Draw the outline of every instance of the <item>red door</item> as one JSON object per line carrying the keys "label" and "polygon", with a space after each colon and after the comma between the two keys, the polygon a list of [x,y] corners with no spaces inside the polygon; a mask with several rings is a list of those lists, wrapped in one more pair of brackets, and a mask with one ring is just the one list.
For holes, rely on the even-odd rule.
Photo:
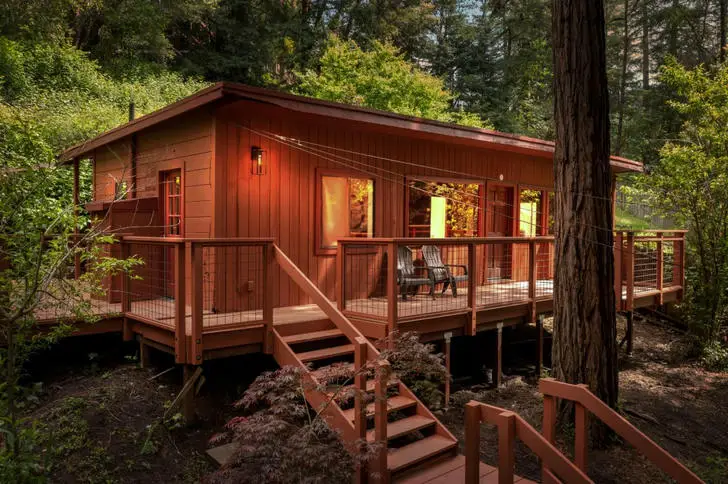
{"label": "red door", "polygon": [[[488,189],[488,199],[487,208],[488,212],[486,232],[488,237],[509,237],[513,235],[513,217],[514,187],[499,185],[491,185]],[[489,279],[505,279],[510,278],[511,270],[512,248],[511,244],[493,244],[488,246],[488,255],[487,266]]]}
{"label": "red door", "polygon": [[[183,203],[181,169],[167,171],[162,173],[161,180],[161,188],[160,192],[163,197],[163,224],[165,237],[181,237],[183,233],[183,210],[182,212]],[[171,246],[164,249],[164,270],[166,283],[165,288],[167,297],[173,297],[175,288],[174,275],[174,250]]]}

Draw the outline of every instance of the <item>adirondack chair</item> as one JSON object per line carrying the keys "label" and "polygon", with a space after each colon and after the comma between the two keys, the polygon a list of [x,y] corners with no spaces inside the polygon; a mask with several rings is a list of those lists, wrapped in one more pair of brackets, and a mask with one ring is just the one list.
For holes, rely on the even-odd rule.
{"label": "adirondack chair", "polygon": [[[429,275],[433,283],[431,290],[434,295],[434,284],[443,283],[442,295],[450,285],[453,297],[457,297],[457,282],[468,282],[468,269],[466,265],[452,264],[443,264],[440,249],[436,246],[423,246],[422,249],[423,258],[427,266]],[[454,274],[453,269],[462,268],[464,274]]]}
{"label": "adirondack chair", "polygon": [[417,288],[421,286],[430,286],[430,294],[434,299],[434,291],[435,283],[431,277],[418,275],[417,271],[428,271],[428,267],[415,267],[413,261],[411,249],[405,246],[399,246],[397,252],[397,283],[400,287],[400,291],[403,301],[406,301],[410,291],[412,288],[416,292]]}

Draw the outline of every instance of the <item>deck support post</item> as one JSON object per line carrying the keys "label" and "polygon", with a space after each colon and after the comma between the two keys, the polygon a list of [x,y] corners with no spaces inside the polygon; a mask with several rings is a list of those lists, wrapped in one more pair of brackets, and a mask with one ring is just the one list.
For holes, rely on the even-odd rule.
{"label": "deck support post", "polygon": [[190,279],[191,287],[191,326],[190,345],[187,362],[198,365],[202,363],[202,337],[203,315],[203,246],[190,242],[186,242],[188,245],[186,249],[190,253],[191,269]]}
{"label": "deck support post", "polygon": [[151,347],[145,343],[145,337],[139,337],[139,344],[140,358],[139,357],[140,364],[141,369],[148,369],[150,366],[150,353]]}
{"label": "deck support post", "polygon": [[539,314],[536,319],[537,337],[537,357],[536,374],[537,378],[541,378],[541,376],[543,369],[544,342],[544,330],[543,326],[544,320],[544,314]]}
{"label": "deck support post", "polygon": [[634,314],[631,310],[626,312],[626,336],[625,334],[626,342],[626,351],[627,355],[632,355],[633,347],[634,320]]}
{"label": "deck support post", "polygon": [[[656,261],[656,288],[659,292],[658,297],[658,303],[661,307],[664,302],[664,298],[663,287],[664,279],[663,275],[664,271],[664,256],[663,251],[664,245],[662,240],[664,235],[664,232],[659,232],[657,235],[660,240],[656,243],[657,260]],[[674,252],[674,243],[673,245],[673,254]]]}
{"label": "deck support post", "polygon": [[[185,422],[190,423],[194,422],[196,418],[194,400],[195,393],[193,389],[189,389],[183,396],[181,404],[181,412],[185,420]],[[183,367],[183,389],[193,377],[197,368],[195,365],[185,364]]]}
{"label": "deck support post", "polygon": [[627,232],[627,240],[625,257],[626,261],[625,265],[626,281],[626,286],[625,309],[631,312],[634,308],[634,281],[635,253],[635,247],[634,232]]}
{"label": "deck support post", "polygon": [[495,379],[494,381],[496,385],[496,387],[500,387],[502,383],[502,346],[503,324],[501,321],[497,326],[496,358]]}
{"label": "deck support post", "polygon": [[618,312],[623,310],[622,292],[622,286],[623,238],[622,232],[616,232],[614,238],[614,246],[613,250],[614,256],[614,283],[615,303],[616,311]]}
{"label": "deck support post", "polygon": [[537,263],[536,254],[537,246],[534,240],[529,241],[529,273],[528,296],[530,302],[529,305],[529,318],[528,320],[529,324],[534,323],[537,315],[536,298],[537,270]]}
{"label": "deck support post", "polygon": [[174,319],[175,327],[174,339],[175,363],[182,363],[186,362],[186,348],[187,344],[186,327],[186,281],[187,253],[186,244],[178,243],[174,247],[175,257],[174,261],[175,307]]}
{"label": "deck support post", "polygon": [[451,363],[451,344],[452,332],[445,332],[444,335],[444,343],[445,365],[447,372],[447,376],[445,381],[444,402],[444,409],[447,410],[449,406],[450,397]]}
{"label": "deck support post", "polygon": [[267,354],[273,354],[273,297],[274,291],[273,277],[274,249],[272,243],[268,243],[263,246],[263,278],[264,282],[263,301],[263,320],[265,321],[264,352]]}

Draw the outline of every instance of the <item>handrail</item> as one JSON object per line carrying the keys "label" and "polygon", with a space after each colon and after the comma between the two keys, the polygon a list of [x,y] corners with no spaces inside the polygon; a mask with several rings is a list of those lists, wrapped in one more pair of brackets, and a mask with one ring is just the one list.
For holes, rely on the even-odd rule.
{"label": "handrail", "polygon": [[338,243],[348,245],[385,245],[391,243],[421,245],[435,245],[439,244],[454,245],[483,244],[514,243],[543,242],[550,242],[555,241],[555,236],[522,237],[521,236],[505,237],[463,237],[441,238],[410,237],[398,238],[385,238],[381,237],[367,238],[342,238],[337,240]]}
{"label": "handrail", "polygon": [[[539,380],[539,391],[546,396],[553,398],[560,398],[578,403],[599,419],[634,447],[655,465],[679,483],[703,483],[701,479],[651,439],[639,430],[622,416],[599,399],[584,386],[565,383],[549,378]],[[544,422],[545,426],[553,427],[553,422],[546,422],[546,412],[544,412]],[[586,418],[576,422],[580,427],[586,425]],[[578,432],[586,433],[586,428],[574,429]],[[550,412],[549,419],[555,420],[554,412]]]}
{"label": "handrail", "polygon": [[465,450],[466,464],[466,484],[473,484],[478,482],[479,474],[479,427],[481,422],[491,423],[498,427],[499,440],[498,457],[498,474],[499,484],[512,483],[514,478],[514,446],[516,436],[541,459],[543,466],[554,470],[566,483],[592,483],[593,481],[542,435],[522,418],[514,412],[473,400],[466,404],[465,414],[466,424],[465,430],[466,434]]}
{"label": "handrail", "polygon": [[224,245],[228,244],[243,245],[260,245],[275,242],[276,238],[248,238],[224,237],[218,238],[174,237],[134,236],[124,235],[118,238],[122,241],[166,244],[193,243],[200,244],[205,246],[210,245]]}

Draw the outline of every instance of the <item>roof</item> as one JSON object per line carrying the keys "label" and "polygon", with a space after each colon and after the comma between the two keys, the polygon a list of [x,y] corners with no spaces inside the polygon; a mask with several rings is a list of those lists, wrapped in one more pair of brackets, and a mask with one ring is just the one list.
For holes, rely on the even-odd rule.
{"label": "roof", "polygon": [[[252,100],[278,106],[289,110],[385,127],[396,128],[428,135],[447,138],[453,142],[467,141],[492,149],[503,149],[547,157],[553,154],[555,147],[554,142],[500,132],[493,130],[464,126],[427,119],[403,115],[367,108],[306,97],[235,83],[219,82],[172,104],[103,133],[91,139],[67,149],[59,155],[59,161],[64,162],[86,155],[99,147],[126,137],[189,111],[225,98]],[[643,172],[643,166],[640,162],[616,156],[611,156],[611,165],[616,172],[632,171]]]}

